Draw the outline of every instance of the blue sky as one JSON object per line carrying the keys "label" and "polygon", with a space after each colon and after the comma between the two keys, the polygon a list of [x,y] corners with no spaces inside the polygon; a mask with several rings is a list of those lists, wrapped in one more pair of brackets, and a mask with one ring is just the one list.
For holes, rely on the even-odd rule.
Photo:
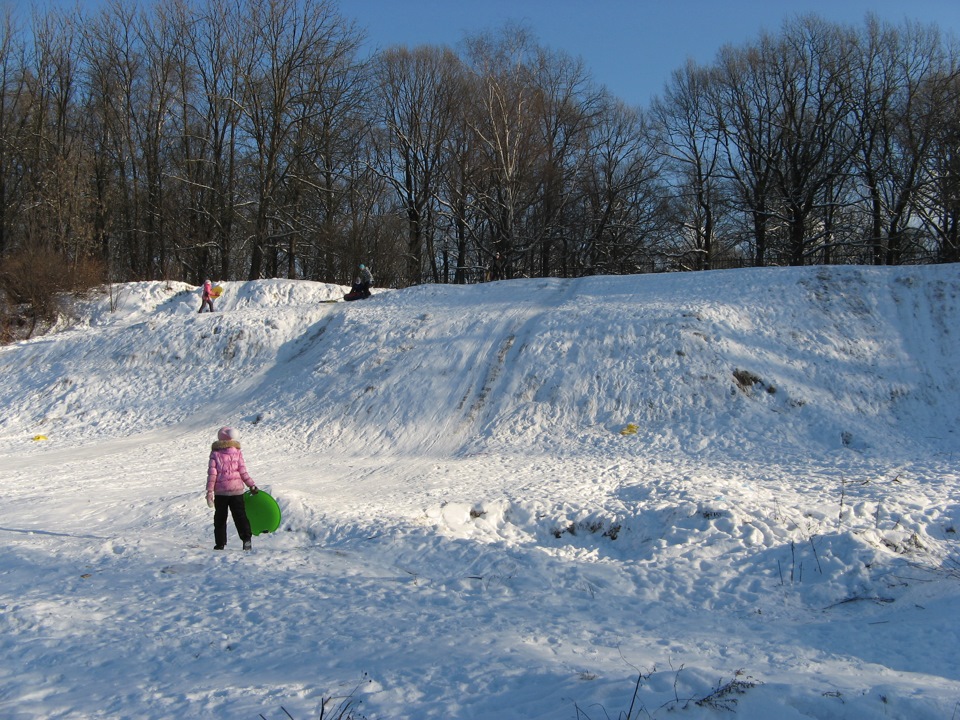
{"label": "blue sky", "polygon": [[680,0],[653,2],[645,0],[343,0],[340,4],[341,13],[367,31],[371,46],[384,47],[395,44],[444,44],[456,47],[466,34],[502,26],[507,20],[525,23],[543,45],[582,57],[595,80],[606,85],[627,103],[644,106],[661,91],[671,72],[684,65],[688,57],[709,64],[723,44],[742,44],[757,37],[762,30],[778,31],[786,18],[811,12],[833,21],[860,25],[870,10],[882,19],[897,22],[907,19],[938,24],[942,30],[960,38],[960,3],[955,0],[791,0]]}

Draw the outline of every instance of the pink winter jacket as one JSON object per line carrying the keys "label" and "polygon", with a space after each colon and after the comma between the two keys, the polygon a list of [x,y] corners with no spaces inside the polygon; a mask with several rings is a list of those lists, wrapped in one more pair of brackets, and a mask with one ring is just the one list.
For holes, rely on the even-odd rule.
{"label": "pink winter jacket", "polygon": [[217,495],[242,495],[248,487],[255,487],[255,483],[247,471],[239,442],[235,441],[219,441],[213,443],[209,460],[206,490],[208,494],[212,492]]}

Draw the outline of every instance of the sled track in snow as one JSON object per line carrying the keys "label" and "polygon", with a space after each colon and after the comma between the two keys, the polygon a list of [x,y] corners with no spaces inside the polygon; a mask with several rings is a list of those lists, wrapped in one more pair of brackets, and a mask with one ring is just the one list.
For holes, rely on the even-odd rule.
{"label": "sled track in snow", "polygon": [[[544,318],[552,312],[562,311],[562,307],[576,291],[576,284],[570,282],[562,283],[546,280],[541,285],[541,290],[556,285],[551,291],[537,297],[528,304],[520,306],[504,318],[501,331],[486,344],[487,352],[476,352],[476,357],[487,356],[493,358],[477,365],[473,375],[474,381],[463,394],[457,408],[459,412],[467,408],[463,422],[470,427],[483,420],[482,415],[488,408],[488,399],[495,394],[504,375],[504,370],[512,353],[516,355],[520,354],[543,325]],[[491,352],[496,345],[497,350],[494,356]]]}

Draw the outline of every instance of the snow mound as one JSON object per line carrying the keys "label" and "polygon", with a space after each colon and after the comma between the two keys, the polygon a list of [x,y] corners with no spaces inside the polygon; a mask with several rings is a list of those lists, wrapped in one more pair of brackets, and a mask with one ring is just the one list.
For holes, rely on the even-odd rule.
{"label": "snow mound", "polygon": [[[530,280],[379,291],[372,299],[342,304],[343,287],[299,281],[228,282],[214,313],[199,314],[199,288],[179,283],[129,283],[77,303],[57,332],[0,349],[0,533],[3,537],[0,650],[17,661],[0,667],[0,716],[26,717],[320,717],[346,702],[355,718],[487,718],[630,717],[851,718],[895,717],[937,720],[953,715],[960,695],[955,614],[960,578],[960,441],[960,266],[914,268],[784,268],[689,274]],[[248,470],[281,503],[282,525],[243,554],[233,533],[224,553],[212,553],[211,515],[203,500],[208,450],[225,423],[240,428]]]}

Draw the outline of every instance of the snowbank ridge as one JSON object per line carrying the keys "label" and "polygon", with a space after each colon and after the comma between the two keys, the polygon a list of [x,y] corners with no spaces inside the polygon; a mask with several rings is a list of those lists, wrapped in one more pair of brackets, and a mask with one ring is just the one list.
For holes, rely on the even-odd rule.
{"label": "snowbank ridge", "polygon": [[[318,717],[328,699],[349,697],[356,719],[614,717],[632,707],[644,717],[712,718],[729,709],[740,718],[948,718],[960,701],[960,674],[956,667],[960,507],[957,424],[960,404],[960,266],[917,268],[784,268],[690,274],[531,280],[381,291],[362,303],[332,303],[345,288],[301,281],[228,282],[214,314],[200,314],[197,288],[178,283],[130,283],[76,305],[69,328],[0,349],[0,534],[3,538],[0,651],[19,660],[0,667],[0,717]],[[210,553],[211,529],[202,491],[208,446],[223,423],[239,427],[250,472],[282,504],[282,531],[255,539],[255,553]]]}

